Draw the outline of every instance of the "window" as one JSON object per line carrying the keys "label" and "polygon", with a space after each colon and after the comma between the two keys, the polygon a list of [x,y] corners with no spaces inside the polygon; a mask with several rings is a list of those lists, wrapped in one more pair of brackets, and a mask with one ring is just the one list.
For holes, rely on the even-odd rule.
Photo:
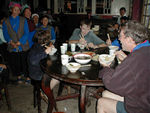
{"label": "window", "polygon": [[96,13],[99,14],[110,14],[111,12],[111,0],[96,0]]}
{"label": "window", "polygon": [[77,13],[77,0],[65,0],[64,3],[64,12],[69,13]]}
{"label": "window", "polygon": [[143,9],[142,18],[142,22],[146,27],[150,29],[150,0],[144,0],[143,5]]}
{"label": "window", "polygon": [[62,11],[65,13],[81,13],[86,14],[88,12],[92,12],[94,14],[111,14],[111,4],[112,0],[53,0],[57,2],[54,3],[55,8],[56,6],[55,12],[59,12],[58,13]]}

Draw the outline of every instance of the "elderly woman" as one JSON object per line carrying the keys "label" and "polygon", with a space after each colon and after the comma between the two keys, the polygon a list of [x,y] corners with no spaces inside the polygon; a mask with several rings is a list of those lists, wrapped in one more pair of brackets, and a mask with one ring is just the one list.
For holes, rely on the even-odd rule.
{"label": "elderly woman", "polygon": [[8,48],[7,48],[9,52],[9,63],[13,73],[13,75],[17,75],[18,81],[18,83],[22,83],[21,75],[26,73],[27,71],[27,64],[26,60],[27,56],[27,51],[29,48],[29,44],[27,40],[28,38],[29,32],[27,20],[23,17],[21,17],[19,16],[21,8],[21,5],[17,3],[13,2],[12,1],[9,5],[10,10],[11,12],[11,16],[8,17],[3,23],[3,31],[4,37],[8,44]]}
{"label": "elderly woman", "polygon": [[[55,47],[51,44],[50,39],[51,38],[50,33],[48,30],[42,31],[44,30],[39,30],[41,31],[37,31],[35,34],[34,39],[33,37],[34,44],[29,53],[28,58],[29,72],[29,76],[30,76],[32,80],[37,81],[41,81],[42,78],[44,74],[40,67],[40,64],[39,63],[41,59],[46,58],[49,53],[52,52],[52,48],[53,48]],[[55,85],[59,83],[59,81],[55,79],[51,79],[50,82],[50,88],[53,89]]]}
{"label": "elderly woman", "polygon": [[22,9],[22,13],[25,18],[26,18],[28,23],[29,29],[30,32],[34,31],[36,27],[34,23],[31,18],[31,10],[30,6],[28,6],[27,4],[23,6]]}
{"label": "elderly woman", "polygon": [[[29,5],[25,4],[26,5],[22,6],[22,10],[21,11],[23,15],[27,20],[28,25],[29,29],[29,33],[28,37],[29,47],[31,48],[33,44],[32,39],[35,33],[35,29],[36,27],[31,18],[31,7]],[[25,84],[30,84],[31,81],[29,77],[28,76],[28,72],[26,73],[25,74],[26,79]]]}

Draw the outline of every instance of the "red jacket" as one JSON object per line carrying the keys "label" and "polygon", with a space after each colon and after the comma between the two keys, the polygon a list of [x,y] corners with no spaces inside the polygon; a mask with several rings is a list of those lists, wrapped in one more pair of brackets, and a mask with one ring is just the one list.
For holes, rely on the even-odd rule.
{"label": "red jacket", "polygon": [[32,20],[28,19],[27,20],[29,29],[29,33],[30,32],[34,31],[36,27]]}

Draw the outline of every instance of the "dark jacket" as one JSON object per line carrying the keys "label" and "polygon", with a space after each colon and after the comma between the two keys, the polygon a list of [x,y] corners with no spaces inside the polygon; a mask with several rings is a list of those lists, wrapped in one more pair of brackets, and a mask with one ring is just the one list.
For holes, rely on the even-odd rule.
{"label": "dark jacket", "polygon": [[30,32],[34,31],[36,27],[32,20],[31,20],[27,18],[26,17],[29,29],[29,33]]}
{"label": "dark jacket", "polygon": [[30,75],[31,79],[36,80],[41,80],[44,73],[42,71],[39,62],[40,64],[40,60],[47,57],[47,54],[45,52],[44,46],[43,48],[40,44],[35,43],[31,49],[28,55],[28,59],[29,71],[29,77]]}
{"label": "dark jacket", "polygon": [[119,95],[124,96],[125,100],[125,108],[128,113],[150,113],[150,47],[143,47],[139,49],[129,54],[129,55],[121,64],[117,66],[115,70],[107,67],[100,71],[99,76],[102,77],[105,87],[109,90]]}

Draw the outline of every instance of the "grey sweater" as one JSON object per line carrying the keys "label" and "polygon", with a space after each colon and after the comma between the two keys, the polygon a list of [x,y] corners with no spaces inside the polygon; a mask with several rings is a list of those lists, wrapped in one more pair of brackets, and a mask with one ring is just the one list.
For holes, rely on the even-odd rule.
{"label": "grey sweater", "polygon": [[124,96],[125,100],[125,108],[128,113],[150,113],[150,47],[143,47],[131,53],[130,54],[121,64],[117,66],[115,70],[107,67],[100,71],[99,75],[102,79],[106,88],[111,91],[119,95]]}
{"label": "grey sweater", "polygon": [[[106,43],[92,32],[94,31],[89,31],[87,35],[84,36],[86,37],[84,37],[88,44],[89,43],[93,43],[95,45],[104,44]],[[79,35],[81,34],[81,30],[78,28],[76,28],[73,32],[73,33],[69,40],[80,40],[80,36]]]}

